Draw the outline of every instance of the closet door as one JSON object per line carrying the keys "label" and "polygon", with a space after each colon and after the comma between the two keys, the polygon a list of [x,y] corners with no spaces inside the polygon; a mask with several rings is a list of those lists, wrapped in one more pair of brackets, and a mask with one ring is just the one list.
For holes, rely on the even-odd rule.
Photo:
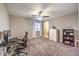
{"label": "closet door", "polygon": [[43,24],[43,37],[48,38],[48,21],[44,21]]}

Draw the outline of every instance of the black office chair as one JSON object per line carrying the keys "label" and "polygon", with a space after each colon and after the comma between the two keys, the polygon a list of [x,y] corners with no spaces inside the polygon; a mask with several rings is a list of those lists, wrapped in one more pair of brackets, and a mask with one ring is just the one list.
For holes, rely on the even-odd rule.
{"label": "black office chair", "polygon": [[28,37],[28,32],[25,32],[25,35],[23,39],[21,40],[22,39],[17,39],[21,41],[21,44],[19,41],[18,44],[14,51],[15,53],[14,52],[13,56],[19,55],[18,56],[22,53],[26,54],[27,56],[27,52],[22,51],[27,47],[27,44],[26,44],[28,40],[27,35]]}

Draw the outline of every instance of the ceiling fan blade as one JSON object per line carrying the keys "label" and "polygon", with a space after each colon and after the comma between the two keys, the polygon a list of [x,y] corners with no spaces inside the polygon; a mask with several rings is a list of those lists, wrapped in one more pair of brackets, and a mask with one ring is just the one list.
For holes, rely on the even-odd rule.
{"label": "ceiling fan blade", "polygon": [[42,16],[48,18],[50,16]]}

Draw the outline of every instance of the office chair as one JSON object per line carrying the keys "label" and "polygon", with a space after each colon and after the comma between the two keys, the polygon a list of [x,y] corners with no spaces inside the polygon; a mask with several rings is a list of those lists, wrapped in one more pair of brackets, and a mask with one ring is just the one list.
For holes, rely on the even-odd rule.
{"label": "office chair", "polygon": [[27,35],[28,37],[28,32],[25,32],[25,35],[23,39],[21,40],[22,39],[17,39],[21,41],[21,44],[20,42],[16,43],[18,44],[15,49],[14,51],[15,53],[11,55],[15,56],[18,55],[18,57],[21,53],[25,53],[27,56],[27,52],[22,51],[27,47],[27,44],[26,44],[28,40]]}

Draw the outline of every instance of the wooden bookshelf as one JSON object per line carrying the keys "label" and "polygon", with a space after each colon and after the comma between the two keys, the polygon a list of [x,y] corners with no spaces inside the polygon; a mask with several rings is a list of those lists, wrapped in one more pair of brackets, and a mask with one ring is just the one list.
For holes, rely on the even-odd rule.
{"label": "wooden bookshelf", "polygon": [[71,46],[75,46],[74,40],[75,42],[74,33],[74,29],[63,29],[63,43]]}

